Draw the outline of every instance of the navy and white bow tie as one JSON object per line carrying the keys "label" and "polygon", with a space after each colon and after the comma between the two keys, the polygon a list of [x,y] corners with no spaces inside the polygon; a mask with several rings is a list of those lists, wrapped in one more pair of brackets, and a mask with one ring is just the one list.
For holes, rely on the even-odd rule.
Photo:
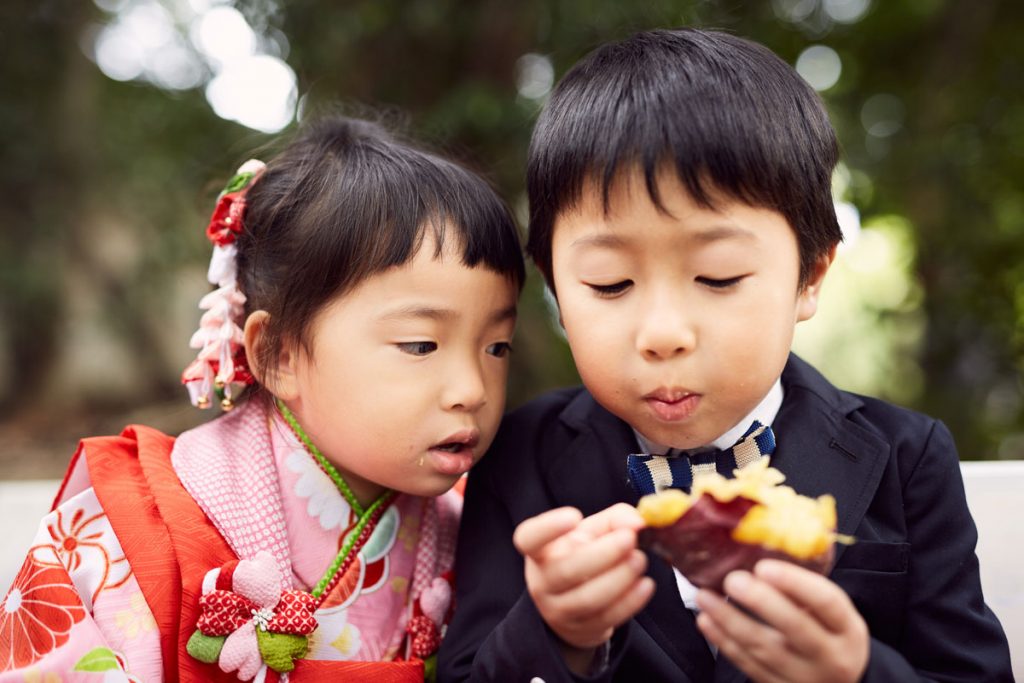
{"label": "navy and white bow tie", "polygon": [[700,452],[661,455],[633,454],[627,456],[627,471],[629,482],[641,497],[667,488],[690,489],[694,476],[703,472],[717,472],[726,477],[732,477],[734,470],[743,468],[771,454],[775,449],[775,437],[770,427],[755,420],[734,447],[722,450],[708,450]]}

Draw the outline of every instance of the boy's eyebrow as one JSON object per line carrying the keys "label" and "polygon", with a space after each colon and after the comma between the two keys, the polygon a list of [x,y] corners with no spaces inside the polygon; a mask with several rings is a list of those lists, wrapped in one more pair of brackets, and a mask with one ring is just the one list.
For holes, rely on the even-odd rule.
{"label": "boy's eyebrow", "polygon": [[621,236],[608,233],[593,234],[586,235],[575,240],[571,243],[570,247],[600,247],[615,248],[625,246],[628,241]]}
{"label": "boy's eyebrow", "polygon": [[516,303],[497,311],[491,316],[490,321],[493,324],[501,323],[510,320],[515,320],[517,317],[518,311]]}
{"label": "boy's eyebrow", "polygon": [[[742,227],[726,224],[720,224],[706,228],[702,228],[690,234],[692,240],[705,244],[725,239],[737,238],[742,239],[754,239],[756,234]],[[571,243],[571,247],[620,248],[628,245],[631,240],[620,235],[607,233],[602,233],[582,236]]]}
{"label": "boy's eyebrow", "polygon": [[699,230],[693,234],[693,239],[703,243],[708,243],[724,239],[734,238],[747,239],[754,239],[756,234],[744,228],[732,225],[722,224]]}

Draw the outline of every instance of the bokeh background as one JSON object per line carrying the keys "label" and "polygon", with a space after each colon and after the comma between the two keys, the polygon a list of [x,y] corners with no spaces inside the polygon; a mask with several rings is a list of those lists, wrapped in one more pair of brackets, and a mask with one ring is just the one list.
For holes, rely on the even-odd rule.
{"label": "bokeh background", "polygon": [[[177,377],[192,355],[186,344],[198,321],[210,248],[202,234],[218,190],[240,163],[319,110],[376,111],[489,176],[525,222],[524,161],[532,122],[555,80],[591,47],[644,28],[689,25],[719,28],[763,42],[789,62],[821,93],[832,115],[844,152],[833,186],[847,240],[826,283],[821,313],[798,330],[797,349],[842,387],[883,397],[938,416],[950,425],[965,459],[1024,459],[1024,183],[1024,4],[1016,0],[652,0],[644,3],[615,0],[15,0],[0,4],[0,466],[0,480],[59,477],[79,438],[142,421],[175,434],[213,415],[191,408]],[[578,381],[535,275],[524,293],[510,388],[510,406],[551,387]]]}

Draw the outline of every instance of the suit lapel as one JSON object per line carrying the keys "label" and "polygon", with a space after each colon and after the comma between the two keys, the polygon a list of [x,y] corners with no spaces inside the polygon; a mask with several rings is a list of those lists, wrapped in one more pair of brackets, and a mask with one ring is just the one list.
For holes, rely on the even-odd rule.
{"label": "suit lapel", "polygon": [[[786,396],[782,408],[773,424],[778,447],[772,458],[772,465],[785,474],[787,484],[803,495],[816,496],[828,493],[834,496],[837,502],[838,532],[851,535],[859,525],[874,495],[889,458],[889,445],[882,439],[846,417],[863,403],[853,396],[839,392],[814,370],[794,356],[783,375]],[[836,545],[837,562],[845,546]]]}
{"label": "suit lapel", "polygon": [[634,434],[627,424],[610,414],[594,401],[588,392],[583,391],[563,411],[561,419],[577,433],[564,452],[554,454],[548,461],[548,469],[545,477],[554,494],[552,498],[560,503],[578,508],[587,516],[620,502],[636,504],[638,498],[628,483],[626,475],[626,455],[636,451],[637,445]]}
{"label": "suit lapel", "polygon": [[[562,413],[561,420],[578,432],[567,451],[551,459],[546,478],[555,500],[578,508],[587,516],[622,501],[635,506],[639,498],[627,481],[626,455],[635,452],[638,446],[634,434],[629,426],[599,406],[587,392],[582,392]],[[649,556],[650,564],[648,573],[656,582],[656,592],[650,603],[635,618],[635,622],[694,682],[709,681],[712,675],[713,659],[705,640],[696,627],[692,613],[683,606],[671,567],[659,558]]]}
{"label": "suit lapel", "polygon": [[635,621],[676,664],[692,680],[698,683],[712,680],[715,664],[714,659],[705,639],[696,626],[695,616],[682,602],[672,569],[666,562],[648,553],[650,563],[648,573],[656,582],[656,591],[649,604],[635,617]]}
{"label": "suit lapel", "polygon": [[[786,483],[804,495],[816,496],[828,493],[836,497],[839,533],[852,534],[861,521],[877,487],[889,457],[889,446],[883,439],[846,418],[862,401],[837,390],[802,360],[792,355],[782,378],[786,394],[782,408],[773,423],[778,445],[771,463],[788,477]],[[618,502],[636,503],[638,498],[627,482],[625,456],[638,448],[630,427],[603,409],[584,390],[565,409],[560,418],[577,433],[567,450],[550,458],[546,479],[554,500],[579,508],[587,516]],[[723,656],[715,662],[688,609],[682,604],[671,569],[659,559],[652,558],[649,573],[657,584],[655,597],[634,621],[692,680],[731,683],[745,680],[745,676]],[[836,546],[837,562],[844,546]]]}
{"label": "suit lapel", "polygon": [[[782,378],[785,391],[784,403],[772,424],[778,446],[771,458],[771,465],[786,474],[786,483],[802,495],[817,496],[828,493],[835,497],[837,504],[838,532],[852,535],[863,517],[879,483],[889,457],[889,446],[884,440],[851,421],[847,416],[862,405],[861,400],[837,390],[815,370],[795,356],[791,356]],[[720,656],[716,663],[714,683],[737,683],[748,679],[727,658]],[[837,544],[835,562],[840,558],[845,546]]]}

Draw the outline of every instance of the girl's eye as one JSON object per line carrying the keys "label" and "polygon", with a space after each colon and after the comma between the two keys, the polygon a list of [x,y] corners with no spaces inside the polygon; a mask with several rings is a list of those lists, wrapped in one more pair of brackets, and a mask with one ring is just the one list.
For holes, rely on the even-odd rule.
{"label": "girl's eye", "polygon": [[624,280],[619,282],[607,285],[587,284],[599,297],[613,297],[626,291],[633,283],[631,280]]}
{"label": "girl's eye", "polygon": [[733,278],[721,279],[716,279],[705,277],[697,277],[696,281],[701,284],[705,285],[714,289],[726,289],[739,283],[746,276],[738,276]]}
{"label": "girl's eye", "polygon": [[405,353],[416,356],[423,356],[433,352],[437,349],[437,343],[426,341],[398,343],[397,345],[400,350]]}
{"label": "girl's eye", "polygon": [[512,347],[510,343],[506,342],[498,342],[488,346],[486,350],[487,353],[496,357],[501,358],[507,357],[512,351]]}

